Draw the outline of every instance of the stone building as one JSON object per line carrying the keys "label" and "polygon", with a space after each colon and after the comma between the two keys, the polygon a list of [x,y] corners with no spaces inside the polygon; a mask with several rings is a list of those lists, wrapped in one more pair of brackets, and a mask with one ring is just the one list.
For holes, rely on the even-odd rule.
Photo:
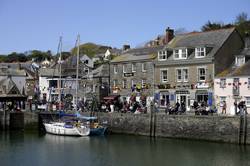
{"label": "stone building", "polygon": [[150,47],[130,49],[124,50],[123,54],[113,59],[110,64],[111,91],[114,94],[119,94],[124,99],[128,100],[132,95],[136,95],[138,101],[141,96],[145,96],[152,99],[154,92],[154,68],[153,61],[157,56],[157,52],[163,48],[163,46],[157,46],[155,47]]}
{"label": "stone building", "polygon": [[216,75],[214,83],[214,95],[216,100],[216,104],[220,113],[222,110],[223,103],[225,100],[227,107],[227,114],[235,115],[235,109],[234,102],[237,102],[238,105],[240,101],[245,101],[246,106],[249,114],[250,112],[250,37],[246,37],[248,38],[245,38],[245,47],[242,49],[238,50],[235,54],[235,60],[233,64],[231,66],[220,73]]}
{"label": "stone building", "polygon": [[165,108],[168,103],[175,104],[178,100],[179,104],[182,100],[185,104],[188,111],[196,99],[199,102],[205,102],[210,105],[214,104],[213,101],[213,81],[215,75],[221,72],[232,64],[234,60],[233,52],[243,47],[243,41],[234,27],[229,29],[224,29],[205,32],[196,32],[179,35],[174,37],[163,49],[158,52],[158,57],[155,61],[155,77],[156,91],[160,106]]}

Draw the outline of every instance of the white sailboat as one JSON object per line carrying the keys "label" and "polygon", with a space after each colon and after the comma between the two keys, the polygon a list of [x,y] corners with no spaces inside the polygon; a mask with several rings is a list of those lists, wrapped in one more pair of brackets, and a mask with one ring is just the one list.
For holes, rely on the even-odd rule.
{"label": "white sailboat", "polygon": [[[45,129],[47,133],[59,135],[80,136],[88,136],[90,133],[90,127],[78,121],[67,121],[65,122],[54,122],[44,123]],[[61,57],[62,49],[62,38],[61,36],[59,45],[60,49],[59,68],[60,77],[59,78],[59,111],[61,111],[61,69],[61,61],[62,55]],[[76,102],[77,104],[78,92],[78,75],[79,61],[79,49],[80,41],[80,37],[78,34],[77,41],[77,56],[76,83]],[[76,110],[77,112],[77,108],[76,106]]]}

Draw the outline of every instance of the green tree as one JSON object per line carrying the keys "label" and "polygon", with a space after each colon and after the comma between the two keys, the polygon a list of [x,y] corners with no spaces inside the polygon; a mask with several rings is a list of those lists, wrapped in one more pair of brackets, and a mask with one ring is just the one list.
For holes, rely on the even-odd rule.
{"label": "green tree", "polygon": [[[99,45],[92,43],[86,43],[79,46],[79,51],[81,55],[85,54],[89,56],[91,58],[95,56],[96,54],[105,53],[106,50],[111,48],[112,47]],[[75,55],[76,55],[77,48],[75,46],[71,51],[72,54]]]}
{"label": "green tree", "polygon": [[24,53],[18,53],[14,52],[8,55],[7,56],[4,61],[9,63],[16,62],[24,62],[28,61],[28,59]]}
{"label": "green tree", "polygon": [[239,24],[249,21],[248,18],[248,17],[247,13],[244,12],[240,13],[240,14],[236,16],[235,23],[236,25]]}
{"label": "green tree", "polygon": [[212,22],[209,20],[206,24],[202,26],[201,30],[204,32],[205,31],[215,30],[220,29],[223,27],[223,23],[216,22]]}
{"label": "green tree", "polygon": [[32,51],[28,53],[28,58],[29,60],[33,60],[37,62],[40,62],[46,59],[50,60],[52,57],[51,51],[49,50],[46,52],[41,51],[37,50],[32,50]]}

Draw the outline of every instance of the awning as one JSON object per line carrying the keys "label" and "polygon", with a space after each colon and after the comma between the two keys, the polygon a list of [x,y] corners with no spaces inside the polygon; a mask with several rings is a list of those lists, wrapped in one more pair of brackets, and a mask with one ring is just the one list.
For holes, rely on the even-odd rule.
{"label": "awning", "polygon": [[121,96],[119,95],[109,95],[111,96],[107,96],[102,99],[105,100],[114,100],[118,98],[119,97]]}
{"label": "awning", "polygon": [[206,90],[197,90],[196,93],[196,95],[208,95],[208,91]]}

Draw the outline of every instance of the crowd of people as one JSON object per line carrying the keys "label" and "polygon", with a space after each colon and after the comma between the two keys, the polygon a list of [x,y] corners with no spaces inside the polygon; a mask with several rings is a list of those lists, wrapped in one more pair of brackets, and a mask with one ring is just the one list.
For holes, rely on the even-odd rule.
{"label": "crowd of people", "polygon": [[111,113],[115,111],[116,112],[128,113],[127,112],[138,114],[141,113],[147,113],[146,99],[141,99],[138,101],[134,98],[136,97],[131,97],[129,101],[125,100],[125,99],[122,101],[118,99],[116,100],[105,100],[101,101],[100,106],[101,113],[102,112],[109,112]]}

